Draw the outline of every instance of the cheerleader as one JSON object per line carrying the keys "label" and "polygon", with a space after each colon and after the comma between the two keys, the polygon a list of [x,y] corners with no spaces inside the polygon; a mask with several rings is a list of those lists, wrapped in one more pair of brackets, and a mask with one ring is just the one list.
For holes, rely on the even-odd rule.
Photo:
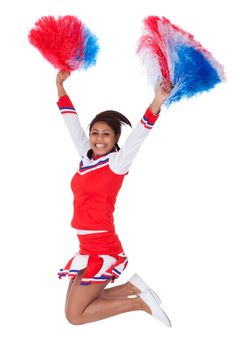
{"label": "cheerleader", "polygon": [[58,274],[60,278],[66,276],[70,278],[66,299],[65,312],[67,320],[74,325],[80,325],[114,316],[126,312],[140,310],[147,312],[170,328],[171,322],[160,305],[161,301],[154,291],[135,273],[127,283],[107,289],[108,284],[118,278],[127,265],[127,257],[118,236],[115,231],[113,215],[116,198],[125,176],[128,172],[134,158],[159,116],[160,108],[169,96],[171,89],[169,84],[161,84],[156,87],[155,97],[138,124],[133,130],[127,139],[123,147],[119,148],[118,143],[121,132],[121,126],[125,124],[131,126],[130,121],[119,112],[110,110],[97,114],[90,124],[88,138],[82,128],[76,111],[64,88],[64,81],[70,76],[69,72],[61,71],[57,74],[56,81],[58,96],[58,105],[72,139],[81,159],[78,169],[71,182],[74,199],[74,210],[71,225],[76,231],[79,243],[79,252],[75,254]]}

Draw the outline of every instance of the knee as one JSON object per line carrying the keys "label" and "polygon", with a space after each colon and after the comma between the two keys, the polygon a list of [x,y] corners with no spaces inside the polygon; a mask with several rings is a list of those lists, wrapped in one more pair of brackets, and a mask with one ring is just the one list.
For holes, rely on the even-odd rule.
{"label": "knee", "polygon": [[82,315],[75,314],[74,312],[66,310],[65,315],[68,322],[72,325],[77,325],[75,326],[81,325],[85,323],[82,318]]}

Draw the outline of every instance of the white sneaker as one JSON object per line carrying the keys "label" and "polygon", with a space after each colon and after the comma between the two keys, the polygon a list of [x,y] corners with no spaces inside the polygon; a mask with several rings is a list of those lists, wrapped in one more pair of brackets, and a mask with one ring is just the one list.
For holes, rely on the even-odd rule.
{"label": "white sneaker", "polygon": [[146,290],[139,294],[139,296],[149,307],[152,313],[152,316],[160,321],[166,325],[166,326],[171,327],[171,323],[168,317],[162,309],[158,304],[156,300],[157,299],[153,297],[155,296],[148,290]]}
{"label": "white sneaker", "polygon": [[152,294],[156,301],[159,305],[161,304],[161,300],[158,295],[154,292],[154,290],[149,287],[138,274],[135,273],[130,279],[129,282],[132,284],[142,292],[149,290],[151,294]]}

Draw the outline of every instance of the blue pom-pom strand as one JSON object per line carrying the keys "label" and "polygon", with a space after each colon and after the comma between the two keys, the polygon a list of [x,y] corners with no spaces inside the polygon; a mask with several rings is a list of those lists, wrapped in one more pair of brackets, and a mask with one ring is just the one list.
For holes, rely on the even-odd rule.
{"label": "blue pom-pom strand", "polygon": [[174,71],[173,82],[174,90],[171,94],[166,102],[167,106],[182,99],[184,97],[189,98],[197,94],[206,91],[208,91],[216,86],[221,80],[217,72],[204,55],[201,51],[199,51],[193,47],[189,46],[182,45],[182,46],[177,47],[177,59],[174,64]]}
{"label": "blue pom-pom strand", "polygon": [[97,58],[99,51],[99,45],[97,36],[95,35],[83,24],[82,27],[82,32],[81,39],[79,43],[79,45],[74,56],[70,58],[66,62],[71,69],[72,70],[78,69],[82,69],[87,70],[90,66],[94,66],[96,64]]}
{"label": "blue pom-pom strand", "polygon": [[86,69],[96,64],[97,56],[99,52],[99,48],[98,39],[87,27],[84,27],[84,53],[82,69]]}
{"label": "blue pom-pom strand", "polygon": [[174,86],[166,103],[167,106],[184,98],[189,98],[197,94],[210,90],[220,83],[225,80],[224,68],[212,55],[209,51],[204,48],[201,44],[194,39],[193,35],[174,25],[170,21],[164,17],[160,18],[156,16],[149,16],[144,21],[145,26],[144,31],[139,43],[137,51],[143,59],[150,82],[154,88],[155,84],[162,79],[166,82],[168,81]]}

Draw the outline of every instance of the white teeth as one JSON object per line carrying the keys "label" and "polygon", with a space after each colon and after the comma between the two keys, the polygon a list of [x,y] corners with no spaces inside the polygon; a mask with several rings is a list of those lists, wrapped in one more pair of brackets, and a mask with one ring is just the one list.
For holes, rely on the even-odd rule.
{"label": "white teeth", "polygon": [[98,148],[102,148],[106,146],[102,144],[101,144],[96,144],[97,149]]}

